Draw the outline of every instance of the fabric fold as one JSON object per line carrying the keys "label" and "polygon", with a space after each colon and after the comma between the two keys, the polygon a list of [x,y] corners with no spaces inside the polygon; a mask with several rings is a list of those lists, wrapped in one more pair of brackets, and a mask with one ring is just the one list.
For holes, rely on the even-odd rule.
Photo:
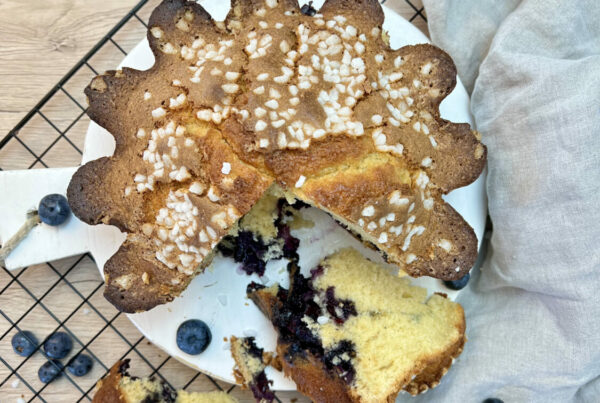
{"label": "fabric fold", "polygon": [[487,260],[459,298],[466,310],[469,342],[443,383],[419,401],[479,402],[488,397],[496,397],[508,402],[597,402],[600,395],[600,296],[600,208],[600,25],[600,2],[588,0],[576,2],[564,1],[425,0],[430,32],[434,43],[450,53],[468,90],[472,90],[472,110],[477,126],[489,151],[487,188],[490,215],[494,228]]}

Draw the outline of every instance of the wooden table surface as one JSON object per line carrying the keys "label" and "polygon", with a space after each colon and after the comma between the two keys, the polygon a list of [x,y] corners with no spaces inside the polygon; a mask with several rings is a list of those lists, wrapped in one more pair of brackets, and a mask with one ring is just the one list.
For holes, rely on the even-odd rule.
{"label": "wooden table surface", "polygon": [[[160,367],[159,373],[177,387],[191,383],[188,390],[207,391],[220,387],[228,391],[232,386],[219,381],[214,382],[179,363],[145,341],[124,315],[119,315],[102,297],[102,283],[95,264],[87,257],[76,257],[29,268],[13,274],[0,270],[0,309],[4,315],[0,317],[0,383],[18,367],[18,371],[0,385],[0,403],[23,401],[74,402],[82,398],[82,393],[64,377],[47,386],[36,398],[31,389],[38,391],[43,386],[37,378],[37,369],[45,361],[39,352],[25,363],[11,351],[10,339],[16,331],[15,322],[22,328],[32,330],[40,340],[60,326],[67,327],[78,338],[75,349],[85,348],[108,365],[126,354],[134,363],[132,373],[143,375],[153,373],[153,368]],[[0,138],[4,137],[59,80],[120,20],[137,4],[138,0],[104,0],[100,1],[66,0],[37,1],[31,0],[0,0]],[[0,151],[0,168],[4,170],[78,165],[81,157],[76,148],[81,149],[89,120],[82,112],[85,102],[82,91],[94,74],[115,67],[123,57],[121,50],[127,52],[145,36],[145,27],[133,18],[114,37],[116,43],[108,43],[66,84],[18,134],[18,139],[11,140]],[[420,0],[390,0],[385,4],[409,19],[422,7]],[[76,382],[84,390],[89,389],[106,370],[96,364],[91,374]],[[137,14],[145,22],[160,0],[151,0]],[[254,402],[251,394],[236,387],[230,392],[242,402]],[[298,393],[276,393],[282,401],[309,401]],[[426,22],[420,17],[412,21],[426,33]]]}

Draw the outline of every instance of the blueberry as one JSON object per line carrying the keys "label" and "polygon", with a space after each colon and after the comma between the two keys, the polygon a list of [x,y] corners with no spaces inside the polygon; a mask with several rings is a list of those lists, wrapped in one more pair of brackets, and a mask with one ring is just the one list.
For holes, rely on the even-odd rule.
{"label": "blueberry", "polygon": [[92,359],[87,355],[83,354],[79,354],[68,362],[67,366],[67,370],[75,376],[83,376],[87,374],[91,370],[93,363]]}
{"label": "blueberry", "polygon": [[481,403],[504,403],[501,399],[495,398],[487,398]]}
{"label": "blueberry", "polygon": [[15,353],[21,356],[26,357],[30,356],[35,350],[38,344],[38,342],[32,332],[28,331],[20,331],[13,336],[11,341],[13,349]]}
{"label": "blueberry", "polygon": [[49,358],[56,359],[61,359],[67,356],[71,350],[73,345],[71,338],[64,332],[56,332],[49,337],[43,344],[43,348],[46,354]]}
{"label": "blueberry", "polygon": [[42,222],[52,226],[58,226],[66,221],[70,214],[70,208],[67,200],[63,195],[57,194],[51,194],[44,197],[40,202],[38,208],[38,214]]}
{"label": "blueberry", "polygon": [[46,383],[50,383],[55,379],[61,376],[62,370],[62,365],[59,361],[55,360],[45,362],[39,369],[38,372],[38,376],[41,382]]}
{"label": "blueberry", "polygon": [[315,15],[317,11],[312,5],[313,1],[309,1],[309,3],[302,6],[301,9],[301,13],[311,17]]}
{"label": "blueberry", "polygon": [[449,281],[444,281],[444,284],[449,288],[455,290],[459,290],[465,287],[467,284],[470,278],[470,273],[468,273],[461,278],[457,280]]}
{"label": "blueberry", "polygon": [[211,333],[209,327],[201,320],[192,319],[184,322],[180,325],[177,331],[176,340],[179,349],[188,354],[195,355],[202,353],[207,348],[211,341]]}

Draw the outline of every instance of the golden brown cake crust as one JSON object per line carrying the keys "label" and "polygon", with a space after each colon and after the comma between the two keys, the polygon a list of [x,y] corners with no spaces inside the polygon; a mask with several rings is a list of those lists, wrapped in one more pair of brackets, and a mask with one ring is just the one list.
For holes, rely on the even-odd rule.
{"label": "golden brown cake crust", "polygon": [[376,0],[327,0],[314,18],[302,15],[295,0],[233,0],[231,12],[223,23],[216,23],[202,7],[191,0],[164,0],[151,14],[148,37],[156,62],[152,69],[111,71],[95,78],[86,90],[90,117],[115,136],[115,155],[85,164],[74,176],[67,192],[74,213],[86,223],[115,225],[129,234],[127,241],[105,267],[106,295],[118,309],[128,312],[146,311],[179,295],[194,275],[209,263],[215,245],[276,180],[296,197],[325,210],[367,242],[372,243],[412,276],[428,275],[447,280],[461,278],[476,260],[477,240],[471,227],[441,198],[443,194],[476,180],[485,165],[486,149],[468,125],[448,122],[440,117],[439,104],[456,85],[456,69],[448,54],[431,45],[408,46],[393,51],[382,36],[383,11]]}
{"label": "golden brown cake crust", "polygon": [[[116,362],[105,376],[97,382],[94,395],[92,401],[94,403],[108,403],[163,402],[217,402],[225,402],[236,403],[237,399],[223,392],[219,392],[215,391],[206,393],[197,393],[180,390],[175,391],[165,384],[160,384],[152,379],[131,377],[126,373],[129,366],[129,359],[125,359]],[[136,381],[138,385],[132,387],[126,385],[133,385]],[[152,390],[147,390],[149,386]]]}
{"label": "golden brown cake crust", "polygon": [[119,390],[119,383],[122,377],[122,371],[123,365],[128,366],[128,360],[125,361],[119,361],[112,366],[109,372],[105,377],[98,381],[92,403],[125,403],[125,400]]}
{"label": "golden brown cake crust", "polygon": [[[438,385],[441,378],[445,375],[455,359],[461,354],[466,340],[466,336],[459,340],[443,355],[431,359],[420,373],[411,381],[402,388],[404,390],[414,396],[424,392]],[[463,335],[465,331],[465,325],[463,322],[463,326],[459,330]]]}
{"label": "golden brown cake crust", "polygon": [[[299,391],[317,403],[352,403],[356,401],[352,399],[347,385],[339,378],[335,378],[331,376],[323,370],[321,362],[310,354],[307,354],[306,359],[299,358],[290,363],[288,360],[281,360],[283,369],[285,375],[294,380]],[[282,357],[288,354],[288,345],[282,343],[277,345],[277,354]]]}

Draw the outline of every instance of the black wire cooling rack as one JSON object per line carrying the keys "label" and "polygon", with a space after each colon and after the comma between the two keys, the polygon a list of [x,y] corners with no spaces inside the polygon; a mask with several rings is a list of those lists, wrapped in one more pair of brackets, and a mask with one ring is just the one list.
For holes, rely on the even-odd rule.
{"label": "black wire cooling rack", "polygon": [[[0,402],[54,402],[91,401],[95,384],[118,359],[129,358],[132,362],[132,373],[139,376],[153,376],[174,387],[194,391],[222,390],[232,394],[241,401],[254,401],[248,392],[188,368],[149,343],[124,315],[115,310],[102,296],[103,283],[91,255],[85,254],[10,272],[2,266],[0,272]],[[79,165],[81,159],[84,136],[89,123],[83,90],[93,76],[113,67],[144,37],[147,27],[145,20],[160,0],[142,0],[109,31],[23,118],[0,142],[0,170],[42,168]],[[63,363],[79,353],[86,353],[94,359],[94,365],[91,374],[78,378],[64,371],[60,379],[45,385],[37,377],[38,368],[47,360],[40,349],[26,359],[12,352],[11,337],[20,330],[31,330],[41,344],[48,336],[57,331],[64,331],[72,337],[74,344],[73,350]],[[426,31],[426,18],[420,0],[391,0],[387,3],[422,29]],[[303,400],[297,393],[277,392],[277,402]]]}

